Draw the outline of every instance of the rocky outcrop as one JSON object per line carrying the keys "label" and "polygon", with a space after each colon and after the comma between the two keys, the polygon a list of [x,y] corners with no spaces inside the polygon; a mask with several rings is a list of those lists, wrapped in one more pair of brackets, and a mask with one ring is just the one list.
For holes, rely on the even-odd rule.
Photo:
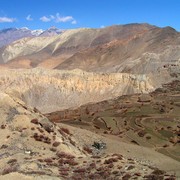
{"label": "rocky outcrop", "polygon": [[136,93],[145,93],[149,92],[161,85],[156,82],[154,83],[151,76],[145,75],[136,75],[124,73],[90,73],[79,70],[67,71],[52,70],[48,70],[36,68],[31,70],[2,70],[0,74],[0,90],[7,93],[17,97],[23,100],[26,104],[36,108],[43,112],[50,112],[71,107],[76,107],[89,102],[95,102],[113,98],[122,95]]}

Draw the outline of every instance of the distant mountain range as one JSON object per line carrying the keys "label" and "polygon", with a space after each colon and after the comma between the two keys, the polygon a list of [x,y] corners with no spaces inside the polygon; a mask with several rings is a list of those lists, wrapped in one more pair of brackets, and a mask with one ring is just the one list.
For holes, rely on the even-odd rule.
{"label": "distant mountain range", "polygon": [[55,27],[52,27],[46,30],[39,29],[35,30],[31,30],[26,27],[22,27],[24,28],[9,28],[0,30],[0,47],[6,46],[7,45],[19,39],[27,37],[31,37],[46,36],[54,36],[59,34],[64,31]]}

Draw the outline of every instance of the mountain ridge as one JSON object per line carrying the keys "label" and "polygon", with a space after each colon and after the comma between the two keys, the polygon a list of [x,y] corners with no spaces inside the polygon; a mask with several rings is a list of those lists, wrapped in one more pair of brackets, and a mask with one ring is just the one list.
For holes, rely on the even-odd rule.
{"label": "mountain ridge", "polygon": [[[61,31],[61,33],[57,35],[41,37],[41,35],[37,37],[30,37],[28,41],[24,39],[17,40],[11,44],[0,49],[0,61],[2,66],[13,68],[31,68],[41,66],[39,67],[65,69],[73,69],[80,68],[86,71],[123,72],[131,71],[134,73],[136,69],[136,63],[140,67],[151,59],[157,63],[161,61],[161,66],[168,63],[171,63],[171,59],[176,59],[177,61],[180,57],[179,50],[180,34],[174,29],[170,27],[161,28],[147,24],[129,24],[127,25],[117,25],[99,29],[83,28]],[[149,71],[152,71],[152,66],[148,64],[143,66],[149,67]],[[24,66],[24,62],[28,62],[28,66]],[[136,62],[133,68],[132,62]],[[140,72],[144,71],[142,66]],[[58,29],[53,27],[49,29]]]}

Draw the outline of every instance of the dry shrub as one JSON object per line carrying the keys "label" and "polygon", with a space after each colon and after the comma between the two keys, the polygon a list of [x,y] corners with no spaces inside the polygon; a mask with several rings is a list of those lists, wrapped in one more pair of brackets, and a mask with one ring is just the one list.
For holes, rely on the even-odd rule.
{"label": "dry shrub", "polygon": [[68,167],[63,167],[59,168],[59,171],[69,171],[71,169]]}
{"label": "dry shrub", "polygon": [[12,164],[17,162],[17,159],[11,159],[6,163],[8,164]]}
{"label": "dry shrub", "polygon": [[93,155],[95,156],[91,156],[91,158],[98,159],[102,158],[101,157],[96,155],[97,156]]}
{"label": "dry shrub", "polygon": [[59,163],[60,166],[67,164],[71,166],[75,166],[79,164],[72,159],[59,159],[58,163]]}
{"label": "dry shrub", "polygon": [[6,127],[6,125],[1,125],[1,129],[5,129]]}
{"label": "dry shrub", "polygon": [[119,171],[113,171],[112,174],[116,174],[115,175],[119,173]]}
{"label": "dry shrub", "polygon": [[68,164],[71,166],[77,166],[78,164],[79,163],[73,160],[70,160]]}
{"label": "dry shrub", "polygon": [[104,164],[112,164],[110,163],[118,162],[118,158],[109,158],[111,159],[106,159],[104,162]]}
{"label": "dry shrub", "polygon": [[95,161],[98,163],[99,163],[102,161],[100,160]]}
{"label": "dry shrub", "polygon": [[135,168],[135,166],[130,165],[127,169],[127,170],[131,170]]}
{"label": "dry shrub", "polygon": [[131,177],[131,175],[129,174],[125,174],[122,178],[122,180],[129,180]]}
{"label": "dry shrub", "polygon": [[68,176],[70,174],[66,171],[62,171],[61,170],[60,175],[64,176]]}
{"label": "dry shrub", "polygon": [[76,157],[70,154],[68,154],[64,152],[57,152],[56,155],[60,158],[73,159]]}
{"label": "dry shrub", "polygon": [[39,162],[44,162],[44,160],[42,159],[38,159]]}
{"label": "dry shrub", "polygon": [[100,180],[102,178],[99,174],[95,173],[94,174],[90,174],[88,177],[89,179],[96,180]]}
{"label": "dry shrub", "polygon": [[96,125],[93,126],[97,129],[100,129],[100,127]]}
{"label": "dry shrub", "polygon": [[163,177],[158,176],[160,175],[151,174],[149,175],[145,175],[143,178],[146,180],[163,180]]}
{"label": "dry shrub", "polygon": [[55,147],[58,147],[60,144],[60,142],[56,142],[58,141],[54,142],[52,145]]}
{"label": "dry shrub", "polygon": [[141,173],[137,172],[138,173],[134,173],[135,176],[141,176]]}
{"label": "dry shrub", "polygon": [[68,138],[70,143],[74,146],[76,145],[76,142],[74,141],[69,137]]}
{"label": "dry shrub", "polygon": [[164,148],[169,147],[169,146],[170,145],[167,144],[163,145]]}
{"label": "dry shrub", "polygon": [[83,149],[85,151],[89,154],[92,154],[92,149],[87,146],[84,146]]}
{"label": "dry shrub", "polygon": [[113,168],[114,167],[113,163],[112,163],[108,165],[108,168]]}
{"label": "dry shrub", "polygon": [[157,175],[161,175],[165,174],[165,171],[159,170],[160,169],[156,169],[151,173]]}
{"label": "dry shrub", "polygon": [[146,136],[147,141],[148,140],[151,139],[151,136]]}
{"label": "dry shrub", "polygon": [[119,170],[122,169],[122,166],[118,166],[117,170],[118,168]]}
{"label": "dry shrub", "polygon": [[55,152],[58,150],[55,148],[50,148],[50,151]]}
{"label": "dry shrub", "polygon": [[36,128],[38,129],[40,133],[41,133],[45,132],[39,127]]}
{"label": "dry shrub", "polygon": [[36,133],[34,133],[33,138],[37,141],[41,141],[48,144],[51,144],[51,139],[48,137],[43,135],[39,135]]}
{"label": "dry shrub", "polygon": [[52,163],[53,162],[52,158],[47,158],[43,160],[45,161],[44,162],[48,163]]}
{"label": "dry shrub", "polygon": [[108,174],[107,169],[103,169],[102,171],[98,171],[97,174],[98,174],[102,177],[108,177],[109,173]]}
{"label": "dry shrub", "polygon": [[92,168],[96,168],[96,164],[95,163],[91,163],[89,166]]}
{"label": "dry shrub", "polygon": [[103,171],[103,167],[100,167],[95,170],[99,171]]}
{"label": "dry shrub", "polygon": [[63,128],[60,128],[63,132],[69,135],[71,135],[70,131],[68,130],[70,129],[65,128],[61,127]]}
{"label": "dry shrub", "polygon": [[96,179],[96,175],[94,174],[90,174],[88,177],[88,178],[93,180]]}
{"label": "dry shrub", "polygon": [[85,173],[86,171],[86,169],[84,168],[80,168],[73,170],[73,172],[78,173]]}
{"label": "dry shrub", "polygon": [[144,137],[146,133],[146,132],[142,130],[138,132],[138,136],[140,137]]}
{"label": "dry shrub", "polygon": [[116,154],[116,153],[111,156],[116,157],[120,160],[122,160],[123,156],[120,154]]}
{"label": "dry shrub", "polygon": [[40,175],[45,175],[47,174],[43,171],[29,171],[25,172],[20,172],[24,174],[29,174],[29,175],[33,174]]}
{"label": "dry shrub", "polygon": [[4,149],[8,148],[8,145],[3,144],[0,148],[0,149]]}
{"label": "dry shrub", "polygon": [[38,119],[33,119],[32,118],[31,123],[35,124],[39,124]]}
{"label": "dry shrub", "polygon": [[16,172],[17,171],[17,167],[15,166],[10,166],[12,167],[8,167],[4,169],[3,168],[2,175],[9,174],[9,173]]}

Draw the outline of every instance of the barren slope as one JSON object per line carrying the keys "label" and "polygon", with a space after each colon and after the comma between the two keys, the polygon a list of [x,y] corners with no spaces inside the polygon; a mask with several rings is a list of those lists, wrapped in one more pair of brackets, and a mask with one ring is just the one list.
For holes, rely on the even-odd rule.
{"label": "barren slope", "polygon": [[[157,161],[154,159],[152,160],[149,154],[144,153],[143,147],[147,147],[152,152],[158,152],[178,161],[180,161],[180,140],[179,136],[180,128],[180,81],[174,81],[163,85],[163,88],[159,88],[149,94],[138,94],[122,96],[112,100],[103,101],[95,104],[91,103],[75,109],[69,109],[50,113],[45,116],[53,122],[62,123],[76,127],[89,130],[98,134],[104,135],[108,139],[109,138],[116,141],[125,142],[118,151],[126,151],[128,146],[130,152],[136,156],[136,153],[141,153],[137,156],[147,159],[150,158],[153,162]],[[161,168],[163,167],[170,171],[176,171],[180,174],[179,168],[165,164],[158,162]],[[132,153],[130,147],[126,143],[135,145]],[[117,151],[114,146],[114,151]]]}
{"label": "barren slope", "polygon": [[173,29],[169,27],[162,29],[154,28],[147,30],[143,32],[137,32],[131,36],[121,39],[117,38],[104,44],[93,47],[87,48],[75,54],[71,57],[62,63],[55,68],[62,69],[69,69],[80,68],[87,71],[118,72],[140,73],[147,73],[151,72],[156,73],[166,64],[179,64],[180,60],[180,35]]}
{"label": "barren slope", "polygon": [[[163,67],[166,65],[175,65],[179,64],[180,56],[180,34],[170,27],[160,28],[146,24],[131,24],[127,25],[114,26],[100,29],[92,29],[84,28],[64,31],[60,35],[51,37],[41,37],[21,39],[7,46],[0,49],[0,63],[6,63],[2,66],[13,68],[30,68],[39,66],[41,67],[63,69],[74,69],[79,68],[86,71],[115,72],[120,72],[142,74],[151,72],[156,73]],[[26,60],[28,64],[24,64]]]}
{"label": "barren slope", "polygon": [[[19,99],[12,97],[5,93],[0,92],[0,112],[1,116],[0,123],[1,132],[2,132],[0,139],[0,179],[45,179],[49,180],[64,179],[95,179],[99,180],[104,179],[128,179],[126,178],[147,179],[152,177],[159,178],[168,177],[175,178],[174,175],[167,175],[173,173],[160,170],[159,169],[161,163],[170,165],[171,167],[178,166],[178,162],[164,156],[158,153],[153,152],[145,148],[143,150],[150,158],[142,160],[141,158],[135,158],[139,153],[140,149],[133,145],[129,145],[106,139],[89,131],[76,129],[69,126],[61,125],[57,125],[51,122],[39,112],[35,109],[28,107]],[[100,149],[92,146],[94,142],[99,140],[104,141],[106,148]],[[128,148],[121,151],[115,151],[111,148],[118,145]],[[127,154],[132,151],[136,153]]]}
{"label": "barren slope", "polygon": [[91,29],[83,28],[81,29],[67,30],[59,35],[54,37],[52,41],[52,37],[47,38],[43,38],[43,39],[39,37],[31,39],[27,41],[22,39],[11,44],[4,49],[0,59],[6,62],[19,60],[19,57],[23,57],[32,61],[33,64],[32,67],[37,66],[41,61],[45,60],[50,57],[57,57],[61,58],[61,56],[68,55],[72,55],[86,49],[105,45],[108,43],[118,40],[119,41],[126,41],[133,38],[135,36],[139,36],[139,35],[149,31],[155,27],[147,24],[130,24],[132,25],[116,26],[109,27],[102,29]]}

